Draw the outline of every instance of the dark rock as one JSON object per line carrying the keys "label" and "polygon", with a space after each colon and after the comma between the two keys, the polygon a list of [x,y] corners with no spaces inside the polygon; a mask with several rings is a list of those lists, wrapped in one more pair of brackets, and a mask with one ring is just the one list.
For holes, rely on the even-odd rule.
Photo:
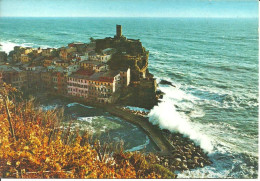
{"label": "dark rock", "polygon": [[180,167],[184,170],[188,170],[188,168],[186,164],[182,164],[182,167]]}
{"label": "dark rock", "polygon": [[196,156],[195,155],[194,160],[198,160],[200,158]]}
{"label": "dark rock", "polygon": [[188,161],[189,164],[192,164],[193,162],[190,158]]}
{"label": "dark rock", "polygon": [[176,166],[176,170],[181,170],[181,166]]}
{"label": "dark rock", "polygon": [[185,146],[184,147],[183,149],[186,151],[189,151],[190,149]]}
{"label": "dark rock", "polygon": [[182,160],[179,158],[175,158],[174,160],[177,166],[178,165],[179,165]]}
{"label": "dark rock", "polygon": [[162,80],[161,79],[160,84],[174,86],[172,87],[177,87],[174,85],[170,82],[166,80]]}
{"label": "dark rock", "polygon": [[193,157],[190,155],[186,155],[188,159],[191,159]]}
{"label": "dark rock", "polygon": [[191,164],[190,167],[190,168],[194,169],[192,168],[195,168],[195,164]]}
{"label": "dark rock", "polygon": [[173,170],[175,170],[175,166],[172,165],[169,167]]}
{"label": "dark rock", "polygon": [[175,154],[174,157],[182,159],[181,158],[183,157],[179,154]]}

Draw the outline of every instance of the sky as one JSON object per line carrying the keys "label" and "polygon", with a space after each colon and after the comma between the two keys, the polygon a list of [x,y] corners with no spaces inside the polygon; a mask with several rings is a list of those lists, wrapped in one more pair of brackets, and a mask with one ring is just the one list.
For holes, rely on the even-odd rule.
{"label": "sky", "polygon": [[229,17],[233,18],[240,17],[244,18],[253,17],[258,17],[258,0],[0,0],[0,16],[3,17],[205,17],[209,18],[216,17]]}

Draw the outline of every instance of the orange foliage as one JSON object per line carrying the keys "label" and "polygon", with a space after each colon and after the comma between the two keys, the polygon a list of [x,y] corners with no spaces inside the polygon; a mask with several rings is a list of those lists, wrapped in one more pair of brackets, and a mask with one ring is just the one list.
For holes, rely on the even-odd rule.
{"label": "orange foliage", "polygon": [[[36,109],[31,101],[24,101],[17,103],[13,100],[8,103],[8,107],[11,117],[11,122],[13,126],[15,137],[12,137],[5,105],[2,98],[4,93],[11,94],[9,93],[16,90],[9,89],[8,91],[0,91],[0,177],[9,178],[96,178],[160,178],[159,174],[150,169],[144,155],[137,153],[123,153],[122,151],[111,156],[107,155],[101,160],[95,145],[91,145],[86,139],[83,141],[84,137],[77,135],[75,141],[68,142],[67,132],[69,128],[65,129],[61,129],[59,123],[60,118],[57,115],[57,110],[46,111],[46,112]],[[6,89],[9,87],[0,88],[0,90]]]}

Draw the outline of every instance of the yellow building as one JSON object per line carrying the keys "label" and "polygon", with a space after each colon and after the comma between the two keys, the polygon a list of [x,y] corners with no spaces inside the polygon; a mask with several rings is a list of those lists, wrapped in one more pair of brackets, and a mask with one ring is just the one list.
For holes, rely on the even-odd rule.
{"label": "yellow building", "polygon": [[29,47],[26,47],[24,51],[25,56],[26,55],[32,52],[33,52],[33,48]]}
{"label": "yellow building", "polygon": [[30,59],[28,55],[24,54],[22,54],[21,57],[21,61],[22,63],[26,63],[30,61]]}

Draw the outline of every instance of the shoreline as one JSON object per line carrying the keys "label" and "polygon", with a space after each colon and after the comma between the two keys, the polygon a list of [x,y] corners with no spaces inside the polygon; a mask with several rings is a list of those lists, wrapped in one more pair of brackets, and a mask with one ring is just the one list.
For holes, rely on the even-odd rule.
{"label": "shoreline", "polygon": [[127,111],[125,111],[121,109],[114,105],[115,106],[108,106],[104,107],[104,110],[115,116],[122,118],[122,119],[134,124],[135,125],[141,128],[147,135],[154,144],[155,142],[155,144],[160,151],[157,152],[161,155],[169,155],[173,149],[175,149],[173,145],[170,143],[168,139],[166,139],[161,130],[156,126],[152,125],[149,121],[147,117],[144,117],[136,115]]}
{"label": "shoreline", "polygon": [[211,164],[212,162],[199,146],[196,146],[193,141],[188,138],[183,137],[183,135],[179,133],[172,133],[167,130],[162,130],[157,126],[153,125],[149,122],[148,117],[144,117],[122,109],[122,105],[118,104],[101,104],[90,102],[83,101],[79,99],[65,96],[49,94],[44,94],[42,95],[34,95],[38,100],[46,96],[50,96],[70,102],[76,102],[84,105],[102,109],[112,115],[118,117],[139,127],[149,138],[154,144],[158,150],[153,153],[156,155],[158,165],[159,164],[167,168],[173,172],[193,169],[206,166]]}
{"label": "shoreline", "polygon": [[148,118],[146,117],[139,116],[127,111],[125,111],[117,107],[121,106],[123,105],[115,104],[102,104],[91,102],[82,101],[82,100],[65,96],[62,96],[50,95],[56,98],[59,98],[67,100],[71,102],[75,102],[86,105],[86,106],[90,106],[102,109],[107,112],[114,116],[118,117],[139,127],[150,139],[160,151],[157,152],[161,155],[169,155],[174,148],[172,144],[169,141],[163,134],[162,130],[160,130],[157,126],[153,125],[149,122]]}

